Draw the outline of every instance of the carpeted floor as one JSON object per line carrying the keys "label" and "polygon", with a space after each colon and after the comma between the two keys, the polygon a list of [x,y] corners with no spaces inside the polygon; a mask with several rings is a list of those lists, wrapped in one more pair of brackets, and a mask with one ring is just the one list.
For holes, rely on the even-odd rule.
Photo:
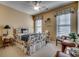
{"label": "carpeted floor", "polygon": [[1,48],[0,49],[0,57],[21,57],[25,56],[25,55],[22,50],[18,48],[15,46],[7,46],[9,47]]}
{"label": "carpeted floor", "polygon": [[45,46],[35,53],[30,56],[35,57],[54,57],[57,51],[61,51],[61,46],[60,45],[56,46],[54,41],[53,43],[49,43]]}
{"label": "carpeted floor", "polygon": [[[56,47],[55,42],[51,42],[53,43],[49,43],[38,51],[30,56],[27,56],[30,57],[53,57],[56,53],[56,51],[61,50],[61,46],[57,46]],[[23,52],[23,51],[15,46],[9,46],[5,48],[0,48],[0,57],[27,57],[24,53]]]}

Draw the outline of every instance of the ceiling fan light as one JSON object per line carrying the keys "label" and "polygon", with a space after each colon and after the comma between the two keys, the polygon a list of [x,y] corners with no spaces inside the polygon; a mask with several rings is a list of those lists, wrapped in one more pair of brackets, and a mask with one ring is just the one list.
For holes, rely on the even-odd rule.
{"label": "ceiling fan light", "polygon": [[34,10],[35,10],[39,11],[40,7],[38,6],[34,6]]}

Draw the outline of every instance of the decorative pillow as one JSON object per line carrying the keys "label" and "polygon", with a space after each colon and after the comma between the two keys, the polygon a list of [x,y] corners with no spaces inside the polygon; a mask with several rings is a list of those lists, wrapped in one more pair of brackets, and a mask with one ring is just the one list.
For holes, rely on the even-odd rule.
{"label": "decorative pillow", "polygon": [[79,48],[71,48],[71,51],[73,55],[79,57]]}

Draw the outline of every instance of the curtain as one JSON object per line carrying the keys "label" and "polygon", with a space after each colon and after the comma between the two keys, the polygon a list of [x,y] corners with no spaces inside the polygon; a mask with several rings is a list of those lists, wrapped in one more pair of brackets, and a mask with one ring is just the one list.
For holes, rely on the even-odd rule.
{"label": "curtain", "polygon": [[75,8],[68,7],[64,9],[59,9],[55,11],[55,17],[59,15],[70,13],[73,13],[77,10]]}

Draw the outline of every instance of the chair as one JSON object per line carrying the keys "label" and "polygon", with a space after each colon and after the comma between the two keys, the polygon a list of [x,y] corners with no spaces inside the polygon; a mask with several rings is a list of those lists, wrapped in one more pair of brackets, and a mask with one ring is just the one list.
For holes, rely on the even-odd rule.
{"label": "chair", "polygon": [[61,42],[61,37],[57,37],[56,40],[56,47],[58,44],[58,42]]}
{"label": "chair", "polygon": [[59,35],[56,39],[56,45],[57,47],[58,43],[60,43],[64,40],[69,40],[69,37],[67,36],[63,36],[59,37]]}

